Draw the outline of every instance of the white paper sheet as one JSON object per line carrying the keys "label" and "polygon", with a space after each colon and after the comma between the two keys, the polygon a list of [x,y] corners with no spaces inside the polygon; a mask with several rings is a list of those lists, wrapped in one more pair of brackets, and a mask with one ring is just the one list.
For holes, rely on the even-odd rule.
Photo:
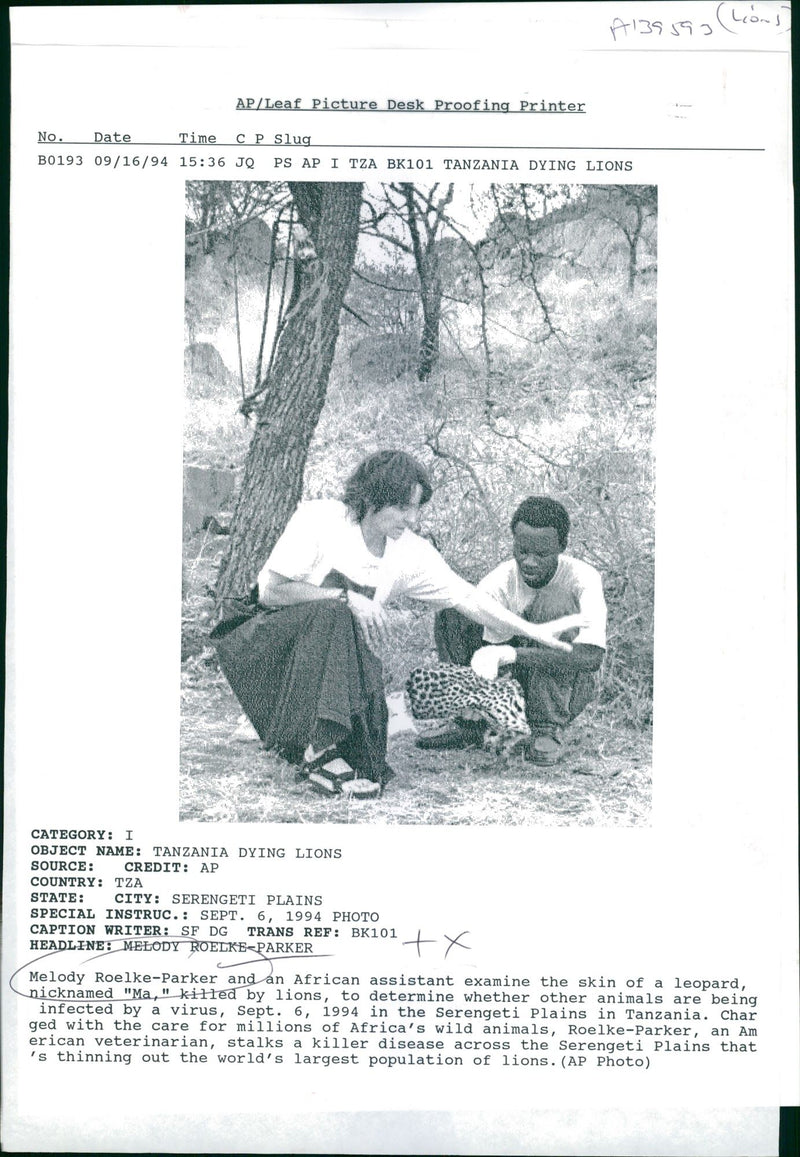
{"label": "white paper sheet", "polygon": [[[776,1155],[778,1106],[797,1102],[794,672],[789,110],[789,5],[780,3],[611,3],[19,8],[12,10],[10,603],[4,954],[4,1145],[8,1151],[365,1152]],[[573,159],[576,169],[553,180],[658,186],[658,347],[654,797],[651,823],[627,828],[179,822],[179,672],[185,180],[393,180],[388,157],[433,161],[427,178],[486,187],[497,174],[453,173],[445,158],[516,158],[515,182],[549,180],[531,161]],[[478,977],[524,1012],[588,1008],[588,1025],[603,1028],[597,994],[649,995],[700,1013],[745,1042],[748,1051],[725,1051],[704,1020],[658,1045],[709,1041],[709,1052],[654,1047],[656,1021],[614,1020],[640,1052],[568,1047],[607,1036],[570,1034],[561,1017],[551,1017],[544,1067],[490,1049],[477,1019],[472,1050],[446,1043],[447,1064],[388,1065],[391,1050],[352,1030],[342,1005],[380,1023],[380,990],[413,993],[407,977],[420,975],[462,1011]],[[104,954],[46,949],[62,925],[106,924],[109,907],[134,907],[138,887],[192,935],[163,950]],[[265,964],[263,952],[225,958],[208,947],[272,917],[297,933],[322,929],[320,957]],[[309,992],[327,1002],[312,1012],[318,1062],[301,1064],[302,1033],[272,1028],[258,1046],[223,1046],[280,988],[274,1024],[302,1022]],[[61,1004],[92,986],[104,994],[91,1029]],[[240,995],[213,1004],[207,972]],[[90,1050],[130,1054],[130,1063],[80,1060]],[[584,107],[544,116],[522,108],[542,102]],[[374,101],[375,110],[325,109],[325,101]],[[416,1036],[436,1043],[432,1003]],[[178,1042],[167,1046],[114,1043],[146,1035]],[[274,136],[308,136],[311,145],[275,146]],[[508,102],[510,115],[482,112],[481,101]],[[422,111],[390,110],[389,101],[422,102]],[[320,908],[321,923],[289,913]]]}

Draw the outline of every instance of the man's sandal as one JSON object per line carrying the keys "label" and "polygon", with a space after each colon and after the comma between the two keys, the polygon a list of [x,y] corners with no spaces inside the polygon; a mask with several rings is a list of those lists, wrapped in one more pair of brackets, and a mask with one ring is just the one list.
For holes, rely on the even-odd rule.
{"label": "man's sandal", "polygon": [[538,734],[532,738],[529,745],[529,758],[535,764],[541,766],[553,766],[559,763],[562,755],[562,746],[558,739],[549,734]]}

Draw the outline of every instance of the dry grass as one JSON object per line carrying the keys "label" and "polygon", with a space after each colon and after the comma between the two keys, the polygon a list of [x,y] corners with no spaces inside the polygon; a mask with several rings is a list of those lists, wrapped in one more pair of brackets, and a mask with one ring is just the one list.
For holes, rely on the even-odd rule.
{"label": "dry grass", "polygon": [[184,417],[184,461],[217,468],[238,467],[244,459],[253,434],[253,426],[247,424],[238,410],[239,399],[233,393],[220,397],[200,398],[187,396]]}
{"label": "dry grass", "polygon": [[388,759],[396,774],[382,798],[365,801],[338,797],[331,799],[316,797],[305,784],[294,784],[295,769],[252,738],[234,738],[241,710],[209,652],[186,661],[183,674],[181,820],[209,822],[404,824],[414,825],[637,826],[649,823],[651,789],[649,735],[615,726],[601,708],[589,709],[566,734],[563,762],[552,768],[535,767],[517,750],[506,758],[481,750],[426,752],[416,748],[413,734],[405,731],[390,738]]}
{"label": "dry grass", "polygon": [[[294,782],[295,768],[261,746],[251,729],[237,727],[242,713],[206,641],[213,601],[208,595],[226,539],[201,531],[185,543],[184,660],[182,674],[181,787],[180,819],[204,822],[407,824],[411,825],[638,826],[650,823],[651,785],[651,739],[649,730],[631,727],[613,707],[592,704],[565,734],[563,761],[554,768],[541,768],[525,760],[520,749],[505,756],[482,750],[427,752],[416,748],[413,733],[404,730],[390,738],[388,760],[396,774],[381,799],[322,798]],[[383,656],[386,692],[397,697],[412,666],[435,659],[431,614],[411,605],[393,612],[394,642],[390,653]]]}

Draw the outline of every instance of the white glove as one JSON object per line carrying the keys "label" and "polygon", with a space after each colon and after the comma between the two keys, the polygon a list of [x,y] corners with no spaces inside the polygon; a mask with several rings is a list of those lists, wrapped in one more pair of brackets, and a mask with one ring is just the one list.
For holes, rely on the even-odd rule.
{"label": "white glove", "polygon": [[517,658],[516,649],[509,645],[492,645],[482,647],[475,652],[471,660],[471,667],[476,674],[485,679],[493,680],[497,678],[499,666],[513,664]]}

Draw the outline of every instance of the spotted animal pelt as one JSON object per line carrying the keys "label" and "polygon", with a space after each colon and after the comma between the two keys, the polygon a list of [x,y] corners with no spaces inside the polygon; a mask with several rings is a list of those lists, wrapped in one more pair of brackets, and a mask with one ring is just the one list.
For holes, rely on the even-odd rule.
{"label": "spotted animal pelt", "polygon": [[420,720],[443,719],[475,719],[485,721],[493,733],[499,736],[529,736],[531,731],[526,716],[524,695],[520,685],[510,674],[491,680],[480,677],[471,668],[444,663],[432,666],[415,668],[408,677],[406,691],[412,716]]}

